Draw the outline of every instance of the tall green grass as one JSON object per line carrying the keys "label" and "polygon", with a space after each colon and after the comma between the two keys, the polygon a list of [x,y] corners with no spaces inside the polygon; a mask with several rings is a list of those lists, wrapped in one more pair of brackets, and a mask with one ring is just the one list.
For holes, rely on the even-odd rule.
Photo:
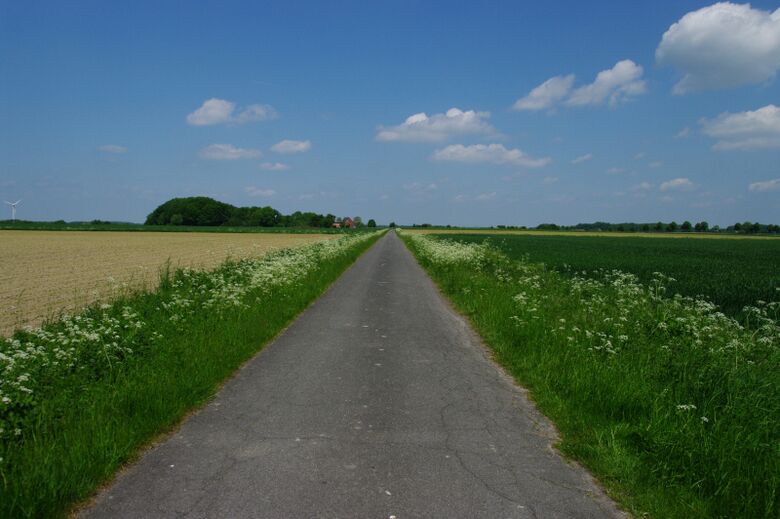
{"label": "tall green grass", "polygon": [[640,284],[634,275],[614,271],[597,279],[566,275],[526,261],[513,259],[486,245],[466,244],[423,236],[413,236],[405,240],[420,261],[460,310],[467,314],[501,363],[527,388],[542,411],[556,423],[561,432],[560,450],[587,465],[617,499],[636,515],[663,518],[720,517],[780,517],[780,324],[780,303],[766,303],[747,309],[743,325],[719,312],[709,302],[665,294],[666,277],[658,275],[647,285]]}
{"label": "tall green grass", "polygon": [[271,254],[261,259],[227,263],[214,272],[181,271],[164,273],[160,288],[156,293],[138,294],[112,304],[88,309],[84,314],[51,324],[41,330],[17,333],[12,340],[0,341],[0,372],[5,378],[1,387],[0,423],[6,429],[0,432],[0,517],[63,517],[72,505],[87,497],[155,436],[173,428],[187,412],[208,400],[227,377],[257,352],[328,287],[379,235],[349,237]]}

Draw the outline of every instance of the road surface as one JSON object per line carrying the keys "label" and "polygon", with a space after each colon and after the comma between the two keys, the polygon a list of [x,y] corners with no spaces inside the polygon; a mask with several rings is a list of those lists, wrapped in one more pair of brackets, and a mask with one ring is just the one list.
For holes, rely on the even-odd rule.
{"label": "road surface", "polygon": [[371,248],[314,304],[281,335],[235,375],[208,405],[187,420],[174,435],[149,451],[98,496],[82,517],[294,518],[337,517],[378,518],[448,517],[491,518],[620,517],[620,513],[584,470],[566,462],[550,447],[554,430],[532,407],[523,392],[496,366],[466,323],[451,309],[399,239],[392,231]]}

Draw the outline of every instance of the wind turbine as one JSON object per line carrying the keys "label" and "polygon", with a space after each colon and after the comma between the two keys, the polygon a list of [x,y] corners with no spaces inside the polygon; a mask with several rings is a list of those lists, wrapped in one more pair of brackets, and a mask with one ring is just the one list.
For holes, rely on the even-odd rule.
{"label": "wind turbine", "polygon": [[21,199],[13,203],[6,201],[4,202],[7,204],[12,207],[11,208],[12,216],[12,221],[15,221],[16,207],[21,201]]}

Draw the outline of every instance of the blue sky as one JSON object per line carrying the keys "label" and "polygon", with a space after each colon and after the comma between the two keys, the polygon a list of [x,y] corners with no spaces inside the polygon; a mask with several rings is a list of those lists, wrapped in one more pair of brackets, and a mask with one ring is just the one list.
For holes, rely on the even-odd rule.
{"label": "blue sky", "polygon": [[321,2],[14,2],[0,0],[0,198],[19,200],[19,219],[103,219],[141,222],[154,207],[174,196],[207,195],[237,205],[271,205],[282,211],[308,210],[404,223],[423,222],[464,225],[534,225],[544,222],[703,220],[722,225],[745,220],[780,223],[780,88],[776,75],[780,65],[780,12],[778,3],[726,4],[683,1],[625,2],[340,2],[329,5]]}

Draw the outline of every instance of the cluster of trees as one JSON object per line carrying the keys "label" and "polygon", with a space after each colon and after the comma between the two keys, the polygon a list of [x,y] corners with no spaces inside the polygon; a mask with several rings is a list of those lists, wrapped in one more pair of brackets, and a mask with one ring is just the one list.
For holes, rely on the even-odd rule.
{"label": "cluster of trees", "polygon": [[[145,225],[225,226],[282,227],[304,227],[327,228],[343,220],[331,214],[324,215],[312,212],[302,212],[298,211],[286,216],[270,206],[260,207],[238,207],[206,197],[186,197],[172,199],[157,207],[146,219]],[[356,227],[362,227],[363,223],[360,217],[353,218]],[[375,220],[369,220],[367,227],[376,227]]]}

